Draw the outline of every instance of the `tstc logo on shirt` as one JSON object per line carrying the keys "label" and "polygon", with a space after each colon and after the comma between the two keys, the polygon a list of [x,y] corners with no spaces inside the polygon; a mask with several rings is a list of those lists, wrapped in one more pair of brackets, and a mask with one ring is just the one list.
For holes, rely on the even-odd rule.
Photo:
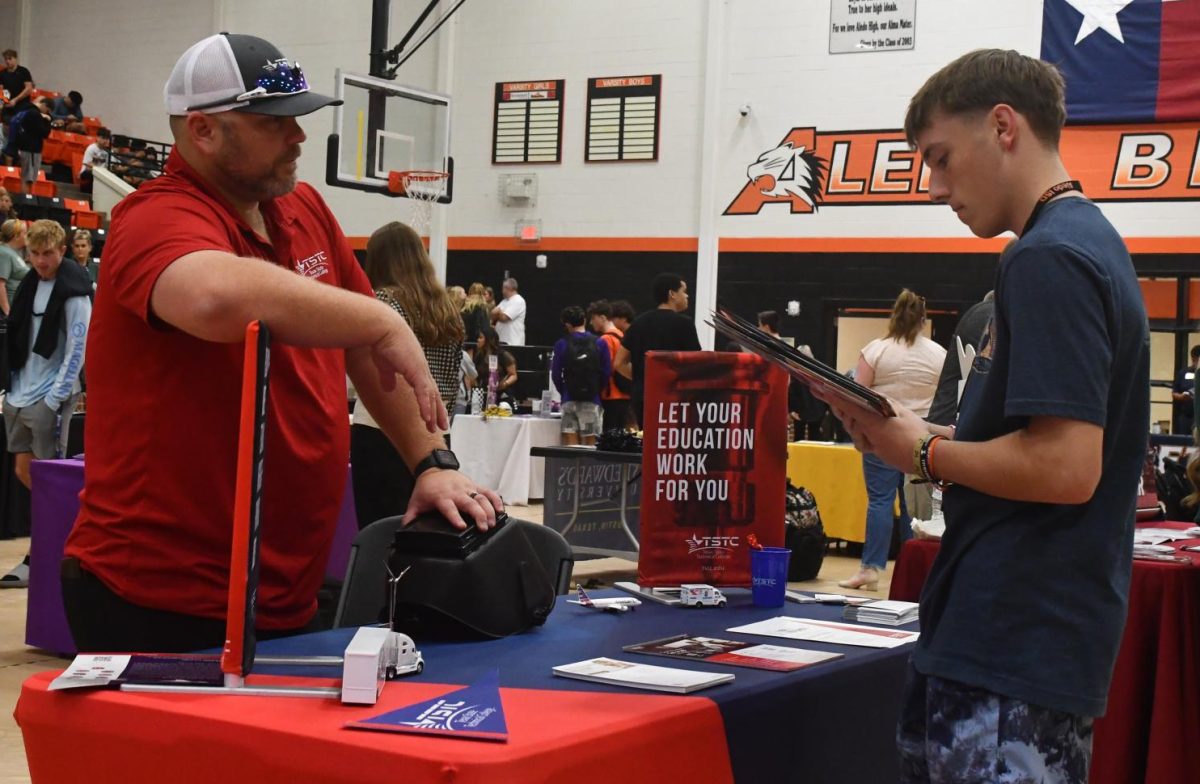
{"label": "tstc logo on shirt", "polygon": [[309,257],[295,262],[295,271],[305,277],[316,279],[322,278],[329,273],[329,265],[327,261],[327,255],[325,251],[321,250]]}

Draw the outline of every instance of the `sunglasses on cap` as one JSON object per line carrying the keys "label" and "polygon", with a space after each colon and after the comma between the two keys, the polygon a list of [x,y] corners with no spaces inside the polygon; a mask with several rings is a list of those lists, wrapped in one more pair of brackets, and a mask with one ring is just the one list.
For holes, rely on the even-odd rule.
{"label": "sunglasses on cap", "polygon": [[261,99],[281,97],[309,92],[309,87],[299,62],[289,63],[286,58],[263,65],[263,72],[256,81],[256,86],[252,89],[234,97],[188,106],[185,111],[198,111],[226,105],[248,103]]}

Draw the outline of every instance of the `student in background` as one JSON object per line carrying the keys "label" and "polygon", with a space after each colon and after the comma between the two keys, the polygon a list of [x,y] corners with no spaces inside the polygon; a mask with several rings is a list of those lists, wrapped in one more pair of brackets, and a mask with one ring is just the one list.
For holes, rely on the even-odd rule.
{"label": "student in background", "polygon": [[[600,397],[603,409],[605,426],[610,429],[625,429],[635,425],[632,415],[630,394],[632,390],[631,380],[621,374],[612,372],[608,382],[601,391]],[[620,349],[624,333],[611,321],[612,307],[606,300],[598,300],[588,305],[587,312],[588,322],[593,332],[603,340],[608,348],[610,358],[615,357]]]}
{"label": "student in background", "polygon": [[89,194],[93,192],[94,176],[93,171],[96,166],[106,166],[109,161],[109,154],[112,138],[111,132],[107,127],[102,127],[97,130],[96,141],[89,144],[84,153],[79,174],[80,178],[79,186],[81,191]]}
{"label": "student in background", "polygon": [[644,364],[646,352],[653,350],[682,351],[700,351],[700,345],[693,321],[682,314],[687,310],[689,300],[687,282],[676,273],[659,273],[652,282],[652,292],[658,307],[639,316],[626,332],[614,363],[615,371],[632,379],[633,387],[631,396],[633,413],[641,426],[644,403]]}
{"label": "student in background", "polygon": [[59,96],[53,99],[50,106],[51,121],[54,128],[62,128],[70,122],[81,122],[83,117],[81,108],[82,96],[78,91],[71,90],[64,96]]}
{"label": "student in background", "polygon": [[3,52],[5,68],[0,69],[0,88],[3,92],[4,107],[0,114],[6,127],[11,118],[21,111],[28,107],[30,97],[34,88],[34,83],[30,71],[19,63],[18,52],[13,49],[8,49]]}
{"label": "student in background", "polygon": [[630,303],[626,300],[616,300],[611,302],[611,320],[613,325],[623,333],[627,332],[636,317],[636,312]]}
{"label": "student in background", "polygon": [[[63,457],[71,418],[81,391],[81,374],[91,313],[91,283],[84,271],[73,263],[62,264],[65,251],[65,232],[57,222],[39,219],[28,231],[28,250],[35,274],[26,276],[18,288],[7,320],[6,347],[11,375],[3,405],[8,451],[14,454],[14,474],[25,487],[31,487],[30,468],[32,461]],[[0,579],[0,587],[28,587],[29,561],[29,556]]]}
{"label": "student in background", "polygon": [[477,340],[474,361],[477,373],[475,384],[476,395],[481,389],[485,397],[483,406],[486,407],[486,393],[489,387],[489,357],[495,356],[497,360],[497,404],[502,397],[508,397],[508,391],[518,380],[517,364],[512,354],[503,348],[496,330],[489,326],[483,328]]}
{"label": "student in background", "polygon": [[601,405],[601,392],[607,385],[612,372],[611,357],[607,343],[600,337],[588,332],[585,326],[586,318],[584,310],[572,304],[561,311],[561,321],[567,334],[556,342],[553,351],[551,374],[552,380],[562,399],[562,417],[561,426],[563,443],[567,445],[594,445],[603,428],[604,414]]}
{"label": "student in background", "polygon": [[99,261],[92,257],[92,239],[91,232],[86,229],[77,229],[72,235],[69,260],[74,262],[84,269],[91,281],[94,289],[98,281],[99,267]]}

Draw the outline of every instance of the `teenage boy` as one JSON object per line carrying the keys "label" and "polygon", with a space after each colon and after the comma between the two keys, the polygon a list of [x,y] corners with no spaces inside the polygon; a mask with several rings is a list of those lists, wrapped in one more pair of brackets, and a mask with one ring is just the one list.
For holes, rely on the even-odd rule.
{"label": "teenage boy", "polygon": [[[61,457],[64,452],[71,418],[80,393],[80,378],[91,311],[91,280],[78,264],[62,264],[65,251],[65,231],[56,221],[38,220],[27,231],[27,245],[30,263],[37,275],[27,275],[17,289],[7,323],[7,347],[11,376],[9,390],[2,405],[9,451],[15,454],[15,473],[19,481],[29,488],[31,460]],[[29,556],[0,580],[0,587],[24,587],[28,584]]]}
{"label": "teenage boy", "polygon": [[79,187],[82,192],[89,194],[93,192],[94,182],[94,167],[99,166],[106,166],[109,161],[109,152],[111,145],[111,132],[107,127],[102,127],[97,130],[96,141],[91,143],[85,150],[82,160],[79,175]]}
{"label": "teenage boy", "polygon": [[646,352],[653,350],[674,351],[700,351],[700,345],[694,323],[682,314],[687,310],[689,301],[687,284],[680,275],[673,273],[661,273],[653,280],[652,287],[656,308],[640,315],[625,332],[622,343],[613,363],[614,371],[632,379],[632,409],[640,427],[642,422],[644,402],[644,365]]}
{"label": "teenage boy", "polygon": [[980,238],[1011,231],[1019,237],[999,266],[995,286],[995,312],[963,395],[957,430],[929,424],[903,408],[894,419],[830,401],[858,447],[901,469],[947,485],[944,498],[946,532],[921,597],[921,634],[913,656],[897,735],[903,781],[1088,781],[1093,717],[1102,716],[1127,608],[1136,492],[1147,444],[1149,346],[1147,322],[1134,269],[1122,239],[1064,168],[1057,148],[1065,117],[1063,80],[1054,66],[1013,51],[979,50],[960,57],[930,78],[911,100],[905,123],[906,136],[931,169],[930,199],[948,206]]}
{"label": "teenage boy", "polygon": [[[630,392],[632,388],[630,379],[617,373],[611,373],[609,381],[601,391],[601,403],[608,428],[625,429],[634,425],[631,412]],[[612,321],[612,306],[605,300],[599,300],[589,304],[587,310],[587,319],[592,331],[604,341],[609,350],[610,358],[616,356],[620,348],[624,333]]]}
{"label": "teenage boy", "polygon": [[586,331],[584,310],[575,304],[561,310],[561,321],[567,336],[557,341],[553,349],[551,374],[553,382],[563,401],[561,428],[563,443],[567,445],[594,445],[603,428],[604,413],[601,407],[601,392],[608,384],[612,371],[611,356],[607,343],[601,338]]}

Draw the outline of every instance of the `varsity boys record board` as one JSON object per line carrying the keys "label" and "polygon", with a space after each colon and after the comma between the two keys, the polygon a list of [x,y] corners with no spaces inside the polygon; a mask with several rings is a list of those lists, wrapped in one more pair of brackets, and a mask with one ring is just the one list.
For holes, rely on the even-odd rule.
{"label": "varsity boys record board", "polygon": [[658,146],[662,75],[592,78],[588,80],[585,162],[597,162],[654,161],[658,160]]}

